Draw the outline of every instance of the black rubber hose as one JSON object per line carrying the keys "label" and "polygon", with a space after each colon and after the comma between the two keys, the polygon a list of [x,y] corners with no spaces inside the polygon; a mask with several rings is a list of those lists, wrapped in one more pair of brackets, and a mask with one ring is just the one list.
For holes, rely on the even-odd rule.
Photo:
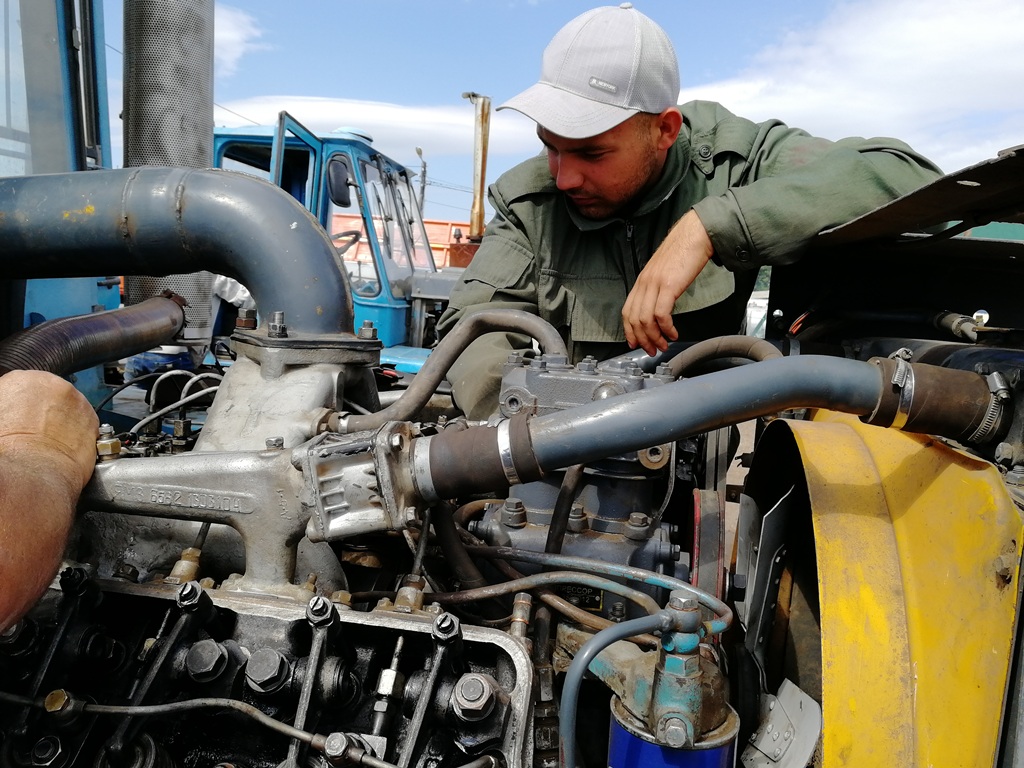
{"label": "black rubber hose", "polygon": [[446,502],[440,502],[433,507],[432,516],[432,524],[439,543],[447,561],[463,589],[484,587],[489,584],[469,555],[459,536],[454,520],[452,506]]}
{"label": "black rubber hose", "polygon": [[109,361],[137,354],[172,341],[184,323],[184,310],[174,299],[155,297],[135,305],[105,312],[54,319],[24,329],[10,336],[0,344],[0,376],[12,370],[41,370],[64,376]]}
{"label": "black rubber hose", "polygon": [[757,362],[780,357],[782,356],[778,349],[769,342],[755,337],[740,335],[732,335],[709,339],[696,343],[673,357],[667,362],[672,378],[678,378],[694,366],[707,361],[728,357],[742,357]]}
{"label": "black rubber hose", "polygon": [[583,464],[576,464],[566,470],[556,498],[551,520],[548,530],[545,546],[545,553],[560,554],[568,525],[569,516],[583,477],[585,468]]}
{"label": "black rubber hose", "polygon": [[535,338],[545,354],[568,356],[566,345],[553,326],[535,315],[520,310],[486,309],[471,313],[460,320],[431,353],[407,390],[398,400],[379,412],[368,415],[352,415],[336,424],[331,424],[332,429],[347,433],[375,429],[389,421],[410,421],[428,401],[458,358],[473,341],[485,333],[505,331],[527,334]]}

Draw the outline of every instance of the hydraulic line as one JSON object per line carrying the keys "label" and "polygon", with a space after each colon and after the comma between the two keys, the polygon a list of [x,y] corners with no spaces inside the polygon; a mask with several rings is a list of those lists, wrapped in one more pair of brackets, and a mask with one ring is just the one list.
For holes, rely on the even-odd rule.
{"label": "hydraulic line", "polygon": [[670,590],[679,590],[694,598],[717,617],[710,624],[710,631],[715,634],[725,631],[732,623],[733,613],[727,604],[710,594],[688,583],[674,577],[631,566],[566,555],[558,555],[505,547],[481,546],[469,546],[468,552],[498,559],[533,563],[538,565],[583,571],[589,573],[625,579]]}
{"label": "hydraulic line", "polygon": [[565,584],[579,584],[614,593],[630,600],[650,614],[658,612],[661,607],[648,595],[606,578],[590,574],[570,571],[553,571],[524,577],[510,581],[485,587],[451,593],[436,593],[431,595],[431,599],[443,604],[457,604],[501,596],[520,591]]}
{"label": "hydraulic line", "polygon": [[[242,701],[226,698],[199,698],[155,705],[107,705],[88,703],[82,705],[82,712],[103,715],[127,715],[140,717],[178,713],[207,708],[230,709],[237,711],[255,720],[262,725],[283,735],[310,744],[314,743],[315,734],[298,729],[270,717],[257,708]],[[45,701],[2,692],[0,692],[0,700],[17,705],[45,709]]]}
{"label": "hydraulic line", "polygon": [[[107,715],[126,715],[137,717],[171,714],[207,708],[231,709],[251,718],[266,727],[282,735],[308,745],[319,752],[324,752],[328,737],[302,730],[272,718],[256,707],[235,699],[210,697],[187,700],[155,705],[108,705],[83,703],[81,711],[88,714]],[[348,761],[371,768],[398,768],[394,764],[374,757],[362,749],[350,748],[345,756]],[[46,709],[45,701],[8,693],[0,692],[0,701],[23,706]],[[479,758],[466,765],[485,768],[494,764]]]}
{"label": "hydraulic line", "polygon": [[[597,631],[613,626],[614,622],[592,613],[573,604],[547,589],[536,590],[539,599],[548,607],[557,611],[570,620],[584,627]],[[509,579],[518,579],[525,576],[508,562],[490,555],[491,548],[467,531],[460,528],[459,534],[467,544],[492,561],[493,565]],[[649,635],[641,635],[634,639],[636,644],[649,648],[655,648],[659,645],[657,639]]]}
{"label": "hydraulic line", "polygon": [[395,402],[378,412],[370,415],[354,415],[332,420],[331,428],[336,431],[349,433],[374,429],[389,421],[410,421],[430,399],[452,365],[471,343],[484,334],[498,331],[519,332],[532,336],[545,354],[568,356],[565,343],[552,326],[537,316],[518,310],[496,309],[484,309],[466,316],[433,350],[405,393]]}

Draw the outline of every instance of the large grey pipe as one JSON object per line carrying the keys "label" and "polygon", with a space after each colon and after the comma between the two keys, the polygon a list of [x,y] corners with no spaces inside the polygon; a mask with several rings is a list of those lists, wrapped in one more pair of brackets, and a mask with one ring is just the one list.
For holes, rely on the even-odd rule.
{"label": "large grey pipe", "polygon": [[156,275],[208,270],[237,278],[251,291],[262,312],[284,311],[291,335],[352,333],[352,300],[348,285],[337,265],[335,248],[326,233],[302,206],[282,190],[262,180],[229,171],[146,167],[138,168],[0,179],[0,243],[0,277],[32,278],[86,276],[99,274]]}
{"label": "large grey pipe", "polygon": [[868,423],[920,433],[942,435],[966,442],[991,440],[1003,427],[1004,406],[990,389],[987,379],[977,373],[919,364],[908,365],[910,387],[893,384],[895,361],[878,359],[868,362],[820,356],[804,356],[769,360],[636,392],[533,418],[518,416],[495,427],[472,427],[461,432],[449,431],[415,441],[413,452],[415,482],[425,498],[453,498],[464,493],[533,481],[552,471],[622,453],[637,450],[793,408],[822,408],[859,415]]}

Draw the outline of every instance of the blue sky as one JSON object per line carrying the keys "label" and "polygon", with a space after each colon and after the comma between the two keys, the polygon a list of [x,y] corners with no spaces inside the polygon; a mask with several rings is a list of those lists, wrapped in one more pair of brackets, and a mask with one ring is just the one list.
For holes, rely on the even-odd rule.
{"label": "blue sky", "polygon": [[[752,120],[776,118],[824,137],[892,135],[906,140],[950,172],[993,157],[998,150],[1024,143],[1024,4],[1017,0],[773,0],[722,0],[716,4],[666,0],[639,0],[633,4],[663,26],[676,45],[682,80],[680,100],[711,99]],[[221,125],[271,124],[283,108],[317,133],[343,126],[368,130],[381,150],[418,172],[417,145],[427,163],[426,216],[468,220],[471,201],[474,108],[461,94],[469,90],[491,97],[494,107],[537,80],[543,48],[564,22],[600,3],[568,0],[239,0],[216,3],[215,123]],[[531,122],[514,112],[492,112],[486,182],[541,148]],[[119,112],[122,86],[121,17],[123,0],[104,0],[115,165],[120,165]]]}

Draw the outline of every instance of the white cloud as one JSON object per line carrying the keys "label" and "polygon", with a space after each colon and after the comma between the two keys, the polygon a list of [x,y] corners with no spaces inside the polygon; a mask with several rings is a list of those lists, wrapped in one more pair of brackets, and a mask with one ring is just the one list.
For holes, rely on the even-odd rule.
{"label": "white cloud", "polygon": [[215,42],[215,74],[219,77],[230,77],[238,71],[240,61],[245,54],[255,50],[267,50],[270,46],[258,42],[263,35],[263,31],[254,17],[245,11],[235,7],[217,3],[215,7],[215,24],[214,28]]}
{"label": "white cloud", "polygon": [[704,98],[720,101],[735,112],[754,119],[777,118],[829,138],[851,135],[888,135],[905,139],[949,172],[994,156],[999,149],[1024,142],[1024,92],[1018,85],[1024,78],[1024,58],[1020,54],[1024,24],[1024,5],[1017,0],[979,0],[967,6],[960,0],[868,0],[841,4],[817,27],[795,32],[757,54],[750,68],[727,81],[708,83],[683,90],[681,99]]}

